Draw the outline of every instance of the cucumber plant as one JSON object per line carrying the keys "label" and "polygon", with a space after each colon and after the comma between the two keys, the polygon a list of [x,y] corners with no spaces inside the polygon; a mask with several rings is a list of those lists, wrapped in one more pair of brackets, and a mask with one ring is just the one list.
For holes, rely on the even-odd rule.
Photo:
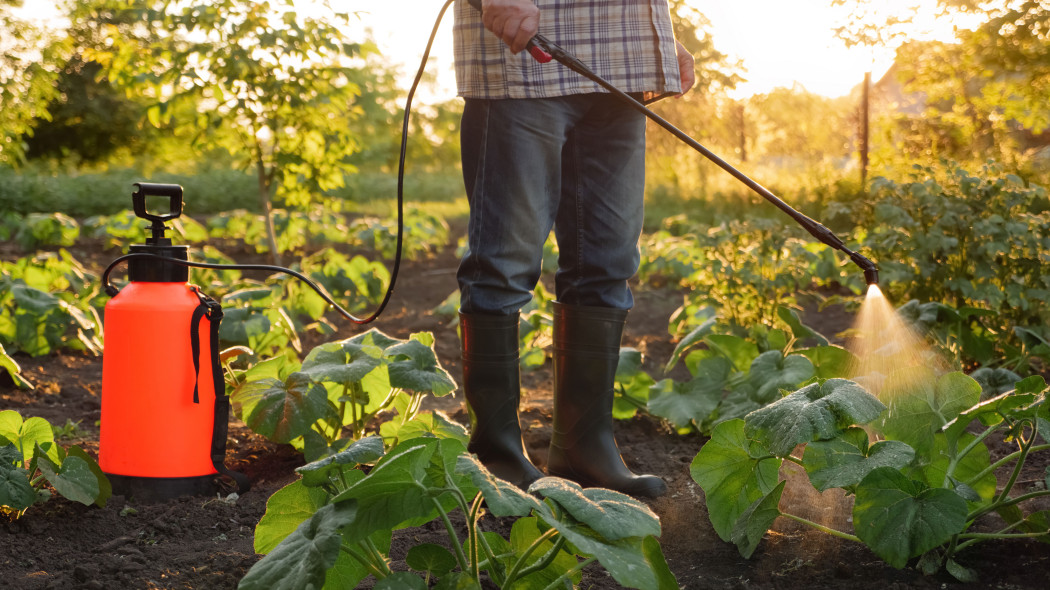
{"label": "cucumber plant", "polygon": [[[501,588],[568,588],[580,580],[583,567],[598,561],[623,587],[659,590],[679,588],[656,539],[660,532],[660,521],[644,504],[616,492],[600,489],[583,489],[565,480],[544,477],[533,484],[528,493],[494,477],[465,450],[466,431],[435,413],[426,424],[385,452],[381,437],[362,438],[339,453],[299,468],[301,479],[276,492],[268,502],[266,513],[256,528],[255,551],[266,554],[239,583],[240,590],[267,589],[277,587],[354,587],[369,574],[377,579],[376,588],[422,590],[436,579],[436,588],[481,589],[486,582]],[[422,542],[409,548],[405,561],[411,571],[393,571],[389,554],[392,531],[424,524],[438,520],[448,534],[448,546]],[[509,538],[480,527],[484,513],[514,519]],[[458,510],[466,521],[465,539],[449,515]],[[372,465],[366,472],[358,466]]]}
{"label": "cucumber plant", "polygon": [[0,512],[11,512],[18,519],[33,505],[47,501],[51,496],[51,489],[66,498],[87,505],[104,506],[111,494],[111,486],[95,460],[77,445],[66,449],[56,443],[54,430],[48,421],[40,417],[33,417],[23,420],[22,415],[13,410],[0,411]]}
{"label": "cucumber plant", "polygon": [[397,340],[374,329],[352,338],[319,345],[310,351],[302,362],[285,355],[276,356],[242,371],[229,371],[232,388],[231,399],[235,412],[250,428],[276,442],[292,444],[303,452],[307,460],[314,460],[342,450],[352,442],[361,438],[379,413],[396,409],[397,416],[383,423],[380,431],[391,441],[398,439],[401,428],[415,416],[425,395],[445,396],[454,390],[455,383],[439,363],[432,349],[433,337],[427,333],[415,333],[407,340]]}
{"label": "cucumber plant", "polygon": [[[981,402],[982,385],[958,371],[937,377],[931,371],[922,385],[886,405],[855,382],[836,378],[811,384],[763,408],[715,426],[711,440],[703,446],[691,465],[691,475],[704,490],[712,524],[722,539],[735,543],[743,556],[750,557],[776,518],[783,516],[840,538],[861,542],[893,567],[901,568],[913,561],[920,570],[930,574],[943,569],[962,581],[974,580],[976,574],[962,563],[959,553],[978,542],[1028,538],[1050,543],[1050,510],[1024,510],[1032,500],[1050,495],[1050,473],[1038,481],[1021,484],[1018,478],[1032,453],[1050,451],[1050,406],[1047,385],[1039,375],[1018,382],[1015,389]],[[836,530],[805,519],[781,504],[786,481],[780,474],[785,461],[800,466],[817,491],[840,488],[853,497],[853,531]],[[997,436],[1015,445],[1017,450],[993,462],[986,442]],[[879,434],[872,438],[863,425]]]}

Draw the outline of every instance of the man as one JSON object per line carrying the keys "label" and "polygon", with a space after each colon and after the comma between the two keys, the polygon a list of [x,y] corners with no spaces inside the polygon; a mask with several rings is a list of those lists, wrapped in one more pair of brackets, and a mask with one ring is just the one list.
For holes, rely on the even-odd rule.
{"label": "man", "polygon": [[525,456],[519,427],[518,315],[539,279],[543,244],[553,226],[559,247],[559,268],[555,276],[554,331],[554,413],[547,473],[641,497],[659,497],[667,488],[658,476],[633,474],[623,462],[613,436],[611,415],[614,379],[623,327],[633,300],[627,281],[638,268],[644,184],[644,116],[586,79],[557,63],[541,64],[522,51],[538,30],[620,89],[638,96],[680,94],[693,85],[693,59],[674,38],[666,0],[483,0],[483,13],[458,0],[454,36],[458,90],[465,102],[461,128],[463,173],[470,206],[467,249],[458,271],[463,352],[463,385],[473,424],[469,449],[496,475],[524,488],[543,475]]}

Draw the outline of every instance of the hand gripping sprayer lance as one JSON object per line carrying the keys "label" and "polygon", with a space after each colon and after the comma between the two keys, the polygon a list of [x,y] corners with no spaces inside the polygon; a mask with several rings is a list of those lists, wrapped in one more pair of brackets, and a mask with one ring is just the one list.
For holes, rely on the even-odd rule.
{"label": "hand gripping sprayer lance", "polygon": [[[788,215],[819,241],[846,254],[863,271],[866,283],[870,285],[878,284],[878,267],[874,262],[855,251],[851,250],[830,230],[822,224],[794,209],[763,186],[727,162],[684,132],[649,109],[640,102],[597,75],[573,55],[538,33],[527,43],[527,49],[532,57],[542,64],[553,60],[594,82],[650,119],[687,145],[691,147]],[[481,12],[482,0],[468,0],[469,4]]]}

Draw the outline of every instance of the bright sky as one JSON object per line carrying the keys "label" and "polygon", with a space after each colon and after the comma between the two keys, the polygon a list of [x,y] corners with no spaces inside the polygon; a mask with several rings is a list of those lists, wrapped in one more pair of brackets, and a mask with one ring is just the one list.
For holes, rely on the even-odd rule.
{"label": "bright sky", "polygon": [[[892,65],[893,51],[873,51],[859,46],[849,50],[834,34],[834,28],[843,22],[844,9],[830,7],[830,0],[688,0],[711,20],[715,47],[732,58],[739,58],[748,70],[745,76],[748,80],[732,94],[738,98],[769,91],[776,87],[791,87],[797,82],[812,92],[832,97],[845,95],[862,80],[865,71],[871,70],[876,80]],[[415,71],[443,0],[389,0],[363,5],[360,16],[363,26],[370,27],[382,51],[396,62],[406,64],[406,75]],[[451,52],[451,14],[446,14],[432,54],[431,70],[438,74],[441,87],[433,99],[454,97]],[[921,12],[917,14],[917,37],[952,40],[952,23],[939,23]],[[901,12],[916,4],[933,5],[929,0],[881,0],[884,8]]]}
{"label": "bright sky", "polygon": [[[893,52],[858,47],[849,50],[834,36],[833,29],[842,22],[843,8],[830,8],[830,0],[688,0],[710,19],[716,48],[732,57],[742,60],[748,81],[732,93],[737,99],[769,91],[776,87],[790,87],[797,82],[812,92],[832,97],[845,95],[862,80],[864,71],[872,70],[875,80],[892,64]],[[382,53],[402,66],[406,87],[415,71],[443,0],[372,0],[368,2],[351,1],[343,5],[359,12],[360,27],[370,29]],[[429,70],[438,76],[437,88],[420,91],[419,101],[424,103],[449,99],[455,95],[451,43],[452,10],[445,17],[433,50]],[[921,38],[951,39],[951,23],[938,23],[927,17],[918,19]],[[916,4],[932,5],[932,0],[881,0],[881,6],[899,13]],[[45,14],[54,12],[53,0],[25,0],[26,11]],[[336,6],[348,0],[331,0]]]}

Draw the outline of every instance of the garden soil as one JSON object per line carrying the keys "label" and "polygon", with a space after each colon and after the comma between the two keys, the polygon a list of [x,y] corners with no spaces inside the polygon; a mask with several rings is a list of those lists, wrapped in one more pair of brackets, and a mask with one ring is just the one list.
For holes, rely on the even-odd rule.
{"label": "garden soil", "polygon": [[[270,443],[235,420],[231,426],[227,465],[249,476],[253,489],[237,498],[227,490],[213,497],[190,497],[148,505],[115,495],[104,508],[88,507],[60,498],[33,507],[19,521],[0,516],[0,589],[232,589],[259,557],[253,550],[253,531],[271,494],[293,480],[302,457],[288,446]],[[661,548],[682,589],[850,588],[854,589],[943,588],[1047,589],[1050,585],[1050,545],[1022,541],[979,544],[959,557],[961,562],[978,573],[980,581],[963,585],[944,575],[925,576],[912,567],[898,570],[888,566],[865,547],[779,519],[750,560],[741,557],[734,546],[719,539],[710,525],[701,490],[689,476],[689,464],[706,439],[696,435],[678,436],[653,419],[641,417],[616,423],[616,435],[627,464],[637,472],[656,473],[669,483],[668,495],[647,503],[662,521]],[[100,413],[101,359],[71,352],[38,358],[16,357],[28,378],[37,385],[34,392],[18,391],[5,376],[0,377],[0,409],[16,409],[25,416],[42,416],[55,425],[79,424],[63,445],[77,444],[96,454]],[[434,333],[439,360],[454,377],[459,376],[458,338],[450,319],[431,313],[456,287],[453,247],[426,260],[404,264],[389,309],[373,326],[400,339],[422,330]],[[668,317],[681,302],[680,293],[636,285],[636,306],[630,317],[623,344],[642,351],[650,374],[657,374],[675,347],[667,334]],[[523,425],[526,445],[534,461],[543,468],[550,436],[551,378],[549,365],[524,375]],[[850,531],[848,499],[832,494],[805,493],[805,486],[789,484],[783,501],[811,520]],[[394,569],[406,569],[402,558],[407,547],[422,542],[442,542],[446,533],[434,526],[397,532],[392,552]],[[805,322],[828,335],[850,328],[851,316],[838,307],[819,311],[812,307],[804,313]],[[71,252],[96,273],[120,253],[81,246]],[[461,394],[427,401],[429,407],[466,424]],[[614,589],[621,587],[599,567],[591,566],[585,573],[581,588]],[[1023,474],[1022,479],[1043,479],[1046,460]],[[351,337],[368,328],[344,324],[335,338]],[[508,525],[486,516],[482,527],[507,533]],[[22,255],[6,244],[0,251],[5,260]],[[246,263],[248,254],[219,247]],[[305,350],[321,342],[315,337],[305,336]],[[142,416],[163,428],[163,416]],[[361,587],[371,587],[371,577]]]}

